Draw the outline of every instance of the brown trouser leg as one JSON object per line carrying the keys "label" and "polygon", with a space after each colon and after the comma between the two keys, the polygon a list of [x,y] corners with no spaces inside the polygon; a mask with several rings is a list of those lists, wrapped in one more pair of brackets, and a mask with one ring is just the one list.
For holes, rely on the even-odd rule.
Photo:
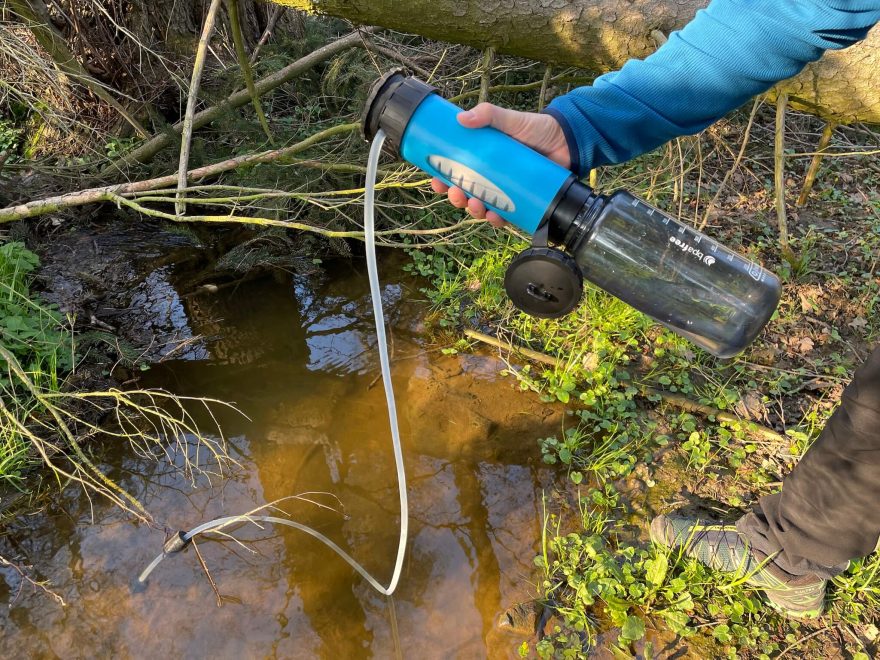
{"label": "brown trouser leg", "polygon": [[796,575],[815,573],[823,577],[830,577],[844,570],[849,560],[867,555],[875,549],[880,535],[880,346],[855,373],[853,380],[843,393],[841,404],[829,420],[819,437],[784,481],[781,492],[761,498],[756,509],[739,520],[736,526],[757,549],[768,554],[779,553],[774,560],[785,570]]}

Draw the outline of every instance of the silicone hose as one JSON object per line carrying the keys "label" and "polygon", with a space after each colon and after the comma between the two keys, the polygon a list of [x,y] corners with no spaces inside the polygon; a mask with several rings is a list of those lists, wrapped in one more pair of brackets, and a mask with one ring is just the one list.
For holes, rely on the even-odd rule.
{"label": "silicone hose", "polygon": [[[348,553],[331,540],[319,532],[307,526],[288,519],[272,516],[254,515],[226,516],[200,524],[183,535],[181,549],[197,535],[237,524],[249,522],[261,522],[285,525],[307,533],[325,544],[356,570],[371,586],[384,595],[389,596],[395,591],[402,569],[408,533],[408,500],[406,490],[406,480],[388,352],[375,248],[375,213],[374,209],[375,183],[379,157],[385,138],[385,134],[380,128],[371,145],[367,167],[364,206],[364,230],[367,267],[376,331],[382,377],[386,398],[397,476],[401,517],[398,547],[393,573],[388,586],[384,587]],[[168,554],[163,550],[144,570],[138,578],[138,583],[145,583],[151,573]]]}

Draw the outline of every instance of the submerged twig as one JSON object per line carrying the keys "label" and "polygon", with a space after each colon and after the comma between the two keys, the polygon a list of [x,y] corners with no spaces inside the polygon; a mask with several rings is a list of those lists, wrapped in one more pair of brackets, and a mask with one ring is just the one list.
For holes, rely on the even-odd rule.
{"label": "submerged twig", "polygon": [[215,595],[218,608],[222,606],[222,597],[215,582],[212,577],[209,571],[206,563],[199,549],[194,537],[191,542],[199,562]]}
{"label": "submerged twig", "polygon": [[17,600],[25,583],[30,584],[34,589],[38,589],[50,596],[58,603],[62,606],[66,605],[64,598],[48,587],[46,582],[36,580],[29,575],[19,566],[0,555],[0,567],[5,567],[10,568],[18,574],[21,580],[16,593],[8,605],[10,609]]}

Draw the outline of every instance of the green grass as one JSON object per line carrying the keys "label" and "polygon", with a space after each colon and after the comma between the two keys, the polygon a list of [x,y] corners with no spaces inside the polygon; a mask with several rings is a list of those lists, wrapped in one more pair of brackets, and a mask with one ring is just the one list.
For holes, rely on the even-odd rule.
{"label": "green grass", "polygon": [[[38,257],[19,242],[10,242],[0,246],[0,345],[10,353],[37,387],[47,392],[58,392],[65,376],[73,367],[74,357],[72,335],[68,323],[56,309],[44,303],[31,290],[33,274],[39,264]],[[6,360],[0,357],[0,394],[4,402],[3,416],[0,420],[0,481],[21,488],[24,471],[33,458],[23,429],[12,423],[12,419],[27,419],[34,413],[37,405],[30,393],[12,373]]]}

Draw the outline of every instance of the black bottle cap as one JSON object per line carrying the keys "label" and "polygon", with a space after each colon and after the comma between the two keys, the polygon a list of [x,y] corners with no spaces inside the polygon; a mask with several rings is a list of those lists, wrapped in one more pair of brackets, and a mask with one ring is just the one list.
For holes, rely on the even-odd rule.
{"label": "black bottle cap", "polygon": [[547,247],[531,247],[518,254],[507,268],[504,281],[505,290],[516,307],[527,314],[540,318],[557,318],[563,316],[573,310],[581,299],[583,287],[583,277],[579,267],[573,258],[560,250]]}
{"label": "black bottle cap", "polygon": [[384,130],[387,136],[386,144],[397,153],[399,149],[403,134],[413,114],[418,106],[426,97],[435,92],[435,88],[409,75],[400,67],[388,72],[373,83],[367,98],[361,118],[361,127],[362,135],[367,142],[372,141],[379,129]]}

